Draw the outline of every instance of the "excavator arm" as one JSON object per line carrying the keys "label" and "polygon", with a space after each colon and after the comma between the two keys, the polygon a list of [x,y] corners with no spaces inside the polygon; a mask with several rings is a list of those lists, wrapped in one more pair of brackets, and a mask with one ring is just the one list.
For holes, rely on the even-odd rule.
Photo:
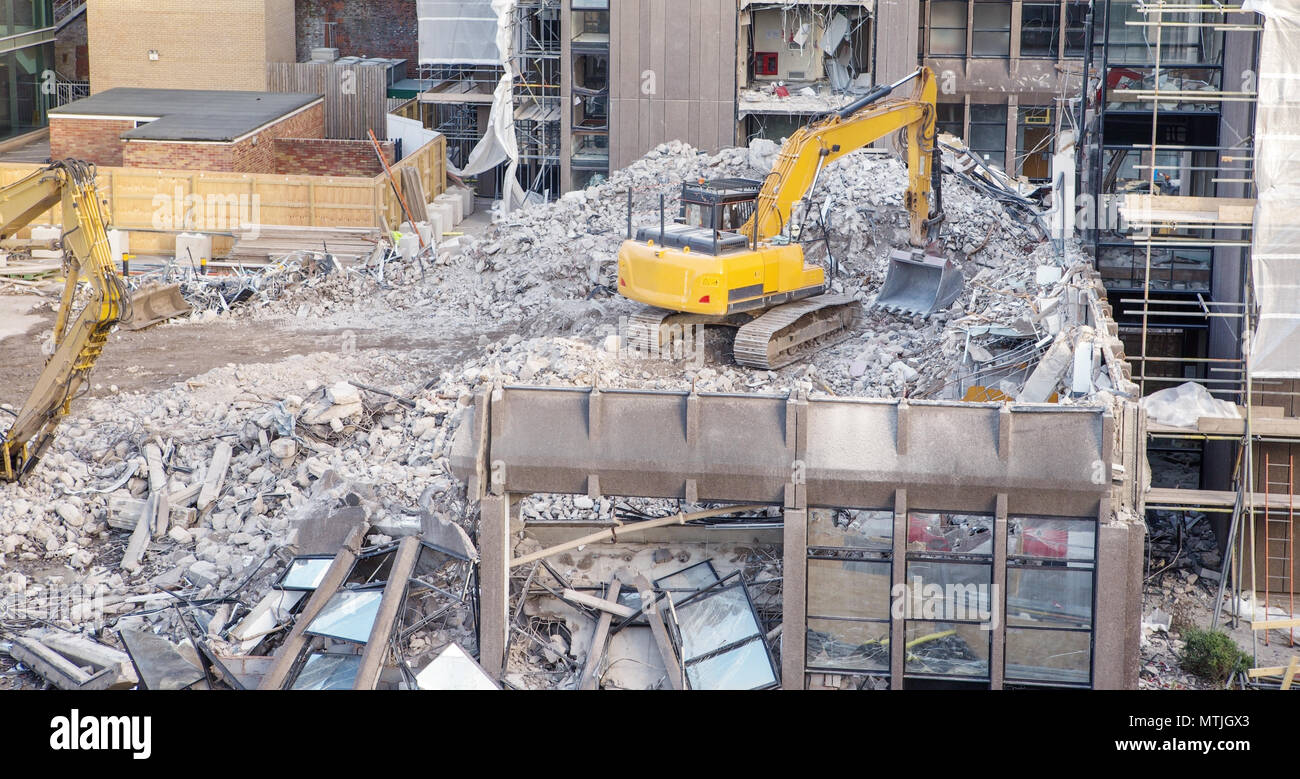
{"label": "excavator arm", "polygon": [[[9,237],[38,216],[61,203],[66,264],[66,280],[53,332],[55,351],[47,361],[32,392],[0,442],[0,478],[10,482],[19,479],[37,463],[53,441],[55,430],[86,381],[111,331],[129,307],[129,296],[115,269],[108,242],[105,219],[96,188],[94,166],[76,159],[56,162],[11,185],[0,189],[0,241]],[[73,307],[78,280],[84,276],[90,283],[90,299],[74,318]]]}
{"label": "excavator arm", "polygon": [[[791,220],[793,206],[809,192],[824,167],[839,158],[900,130],[905,131],[909,180],[904,202],[911,215],[910,236],[912,245],[925,246],[932,226],[942,219],[940,207],[932,217],[932,178],[936,145],[936,83],[931,69],[923,67],[894,84],[879,87],[853,103],[795,131],[782,146],[773,170],[766,178],[759,194],[755,214],[740,232],[753,235],[756,219],[758,240],[765,240],[782,233]],[[902,84],[915,78],[912,97],[879,102]]]}

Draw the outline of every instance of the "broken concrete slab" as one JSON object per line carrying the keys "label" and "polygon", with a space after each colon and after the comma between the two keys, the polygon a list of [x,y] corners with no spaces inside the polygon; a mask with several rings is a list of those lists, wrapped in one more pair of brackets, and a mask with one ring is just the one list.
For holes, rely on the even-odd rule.
{"label": "broken concrete slab", "polygon": [[198,497],[196,507],[201,512],[207,511],[219,497],[233,453],[233,449],[229,443],[222,441],[217,444],[211,461],[208,466],[206,477]]}
{"label": "broken concrete slab", "polygon": [[142,689],[157,690],[176,690],[187,689],[204,680],[203,670],[188,659],[179,647],[142,625],[129,625],[119,629],[119,635],[135,669]]}

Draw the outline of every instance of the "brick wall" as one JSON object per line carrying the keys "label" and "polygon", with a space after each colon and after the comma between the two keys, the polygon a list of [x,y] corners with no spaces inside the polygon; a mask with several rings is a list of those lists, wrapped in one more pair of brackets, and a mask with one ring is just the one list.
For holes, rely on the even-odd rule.
{"label": "brick wall", "polygon": [[[279,138],[274,142],[276,173],[288,175],[360,176],[371,177],[383,174],[384,167],[377,158],[371,141],[327,139]],[[395,144],[391,141],[381,141],[380,146],[389,165],[395,162]]]}
{"label": "brick wall", "polygon": [[323,103],[318,103],[308,109],[270,126],[256,135],[232,144],[216,144],[139,141],[126,142],[122,165],[133,167],[259,173],[276,173],[276,138],[300,138],[321,139],[324,134]]}
{"label": "brick wall", "polygon": [[55,43],[55,69],[62,78],[85,80],[89,79],[88,32],[86,14],[82,13],[56,34]]}
{"label": "brick wall", "polygon": [[416,0],[370,0],[363,2],[344,0],[296,0],[297,49],[299,62],[310,59],[310,49],[325,46],[325,22],[335,22],[332,42],[342,56],[388,57],[408,60],[408,74],[414,78],[418,61],[418,38]]}
{"label": "brick wall", "polygon": [[76,158],[92,162],[100,166],[123,166],[123,143],[120,139],[121,133],[134,128],[135,122],[131,120],[60,118],[53,114],[50,118],[50,155],[52,159]]}
{"label": "brick wall", "polygon": [[[218,4],[207,0],[169,0],[165,3],[143,3],[138,0],[92,0],[87,7],[91,89],[95,93],[119,86],[204,89],[265,90],[267,61],[293,58],[294,49],[291,0],[223,0]],[[150,50],[159,52],[158,60],[149,59]]]}

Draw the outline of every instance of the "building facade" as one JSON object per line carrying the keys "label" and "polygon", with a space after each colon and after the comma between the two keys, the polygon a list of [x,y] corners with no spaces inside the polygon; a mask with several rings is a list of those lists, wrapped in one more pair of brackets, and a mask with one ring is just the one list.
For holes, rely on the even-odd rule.
{"label": "building facade", "polygon": [[47,123],[46,113],[50,105],[54,82],[55,40],[58,29],[55,21],[53,0],[0,0],[0,142],[44,128]]}
{"label": "building facade", "polygon": [[[97,0],[88,4],[88,23],[91,93],[96,93],[119,87],[135,87],[169,89],[266,90],[268,62],[295,62],[295,9],[293,0],[228,0],[219,4],[194,0],[172,0],[163,5],[132,0]],[[148,24],[141,24],[142,15],[147,15]]]}

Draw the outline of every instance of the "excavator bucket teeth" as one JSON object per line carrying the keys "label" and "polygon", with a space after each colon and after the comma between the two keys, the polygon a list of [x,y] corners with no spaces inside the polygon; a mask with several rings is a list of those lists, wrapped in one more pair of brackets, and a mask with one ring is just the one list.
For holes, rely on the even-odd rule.
{"label": "excavator bucket teeth", "polygon": [[896,251],[891,254],[888,274],[875,302],[877,308],[901,314],[928,317],[949,307],[963,291],[965,278],[961,270],[952,260],[932,255],[918,256],[919,252]]}
{"label": "excavator bucket teeth", "polygon": [[149,284],[132,293],[129,313],[120,320],[119,325],[124,330],[139,330],[174,317],[188,314],[193,310],[181,294],[179,286],[175,284],[165,285]]}

